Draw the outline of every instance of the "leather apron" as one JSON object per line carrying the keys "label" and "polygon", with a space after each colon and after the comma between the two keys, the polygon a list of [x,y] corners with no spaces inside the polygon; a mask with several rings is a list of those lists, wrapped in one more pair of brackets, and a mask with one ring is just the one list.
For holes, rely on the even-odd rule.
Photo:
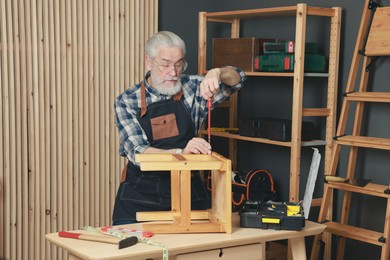
{"label": "leather apron", "polygon": [[[171,202],[170,173],[166,171],[152,171],[142,172],[138,166],[128,161],[125,178],[123,178],[117,193],[113,215],[113,221],[129,221],[134,222],[136,219],[136,212],[141,211],[152,211],[171,210]],[[146,106],[145,90],[144,81],[141,84],[141,109],[137,117],[141,126],[147,137],[151,147],[163,149],[184,148],[187,144],[195,135],[194,124],[188,112],[181,101],[182,95],[181,91],[171,99],[156,102]],[[210,198],[199,175],[196,172],[191,179],[191,207],[193,210],[210,208]]]}

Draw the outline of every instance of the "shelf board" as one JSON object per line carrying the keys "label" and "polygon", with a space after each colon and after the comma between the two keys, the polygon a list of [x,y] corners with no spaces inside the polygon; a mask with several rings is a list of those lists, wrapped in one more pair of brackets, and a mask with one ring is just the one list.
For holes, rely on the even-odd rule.
{"label": "shelf board", "polygon": [[[261,72],[245,71],[245,74],[248,76],[269,77],[294,77],[294,72]],[[309,72],[311,73],[304,73],[304,77],[318,77],[325,78],[329,77],[329,74],[327,73],[315,73]],[[202,74],[204,75],[207,74],[208,70],[206,70],[201,73]]]}
{"label": "shelf board", "polygon": [[[272,16],[281,15],[279,16],[288,15],[296,15],[297,9],[297,5],[295,6],[278,7],[268,8],[255,9],[243,10],[225,11],[219,12],[210,12],[206,13],[206,17],[207,17],[209,21],[213,21],[213,19],[217,19],[214,21],[222,21],[225,19],[237,19],[261,17]],[[332,8],[313,7],[307,6],[307,15],[323,16],[332,17],[335,15],[335,10]]]}
{"label": "shelf board", "polygon": [[358,147],[362,147],[376,149],[390,150],[390,138],[380,138],[374,137],[362,136],[344,135],[346,136],[341,136],[336,138],[336,141],[338,144],[351,146]]}
{"label": "shelf board", "polygon": [[328,226],[327,227],[325,231],[327,231],[340,236],[353,239],[372,244],[380,246],[384,246],[384,243],[379,241],[380,238],[383,237],[383,233],[378,232],[361,228],[343,224],[341,224],[334,222],[327,222],[329,223],[324,223]]}
{"label": "shelf board", "polygon": [[[211,132],[211,135],[220,137],[233,139],[238,140],[254,142],[268,144],[287,147],[291,147],[291,142],[285,142],[272,140],[264,138],[253,137],[243,136],[241,135],[224,132]],[[301,146],[321,146],[326,145],[326,141],[322,140],[313,140],[309,141],[303,141],[301,142]],[[207,131],[203,129],[200,133],[204,135],[207,135]]]}
{"label": "shelf board", "polygon": [[[294,77],[294,72],[253,72],[249,71],[244,73],[248,76],[254,76],[271,77]],[[304,76],[307,77],[323,77],[325,78],[329,76],[329,74],[327,73],[313,73],[309,72],[311,73],[304,73]]]}
{"label": "shelf board", "polygon": [[329,188],[337,189],[341,190],[346,191],[357,193],[374,196],[379,197],[388,198],[389,196],[388,192],[389,190],[389,186],[387,186],[379,184],[369,183],[365,186],[361,187],[357,185],[353,185],[348,183],[336,182],[328,182],[327,184]]}

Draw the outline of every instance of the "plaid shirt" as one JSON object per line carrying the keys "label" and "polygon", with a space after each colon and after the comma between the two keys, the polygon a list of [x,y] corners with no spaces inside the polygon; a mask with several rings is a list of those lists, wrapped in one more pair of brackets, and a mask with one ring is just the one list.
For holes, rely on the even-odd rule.
{"label": "plaid shirt", "polygon": [[[135,164],[135,154],[144,152],[150,145],[146,135],[143,130],[137,118],[137,115],[141,107],[141,83],[138,84],[126,90],[115,99],[114,106],[116,117],[116,123],[119,133],[120,141],[119,154],[128,158],[131,162]],[[205,77],[197,75],[188,75],[182,74],[181,77],[183,96],[182,101],[189,114],[190,114],[195,126],[196,136],[200,129],[203,121],[207,115],[207,102],[200,94],[200,84]],[[240,83],[232,87],[221,84],[219,92],[214,95],[213,102],[213,108],[225,100],[228,96],[241,88],[246,77],[242,70],[235,68],[239,73],[241,77]],[[146,91],[146,105],[156,102],[172,98],[172,96],[167,96],[161,94],[148,84],[146,80],[149,76],[151,72],[148,72],[144,79]]]}

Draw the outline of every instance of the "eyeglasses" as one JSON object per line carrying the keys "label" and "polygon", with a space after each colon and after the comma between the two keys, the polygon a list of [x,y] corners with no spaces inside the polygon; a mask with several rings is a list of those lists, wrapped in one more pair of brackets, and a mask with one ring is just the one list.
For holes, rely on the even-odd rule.
{"label": "eyeglasses", "polygon": [[155,62],[161,72],[167,73],[171,71],[172,69],[172,68],[177,72],[181,73],[185,71],[187,68],[188,64],[184,59],[180,59],[180,60],[174,63],[170,61],[165,61],[161,62],[161,63],[154,59],[153,58],[153,62]]}

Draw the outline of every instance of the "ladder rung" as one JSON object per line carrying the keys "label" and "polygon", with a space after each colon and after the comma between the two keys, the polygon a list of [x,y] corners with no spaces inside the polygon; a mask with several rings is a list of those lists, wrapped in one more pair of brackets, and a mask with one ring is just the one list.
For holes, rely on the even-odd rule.
{"label": "ladder rung", "polygon": [[389,186],[382,185],[378,184],[369,183],[363,187],[358,186],[347,183],[337,182],[328,182],[327,184],[329,188],[330,188],[352,192],[369,195],[373,196],[386,198],[390,199],[390,194],[385,192],[389,190]]}
{"label": "ladder rung", "polygon": [[375,102],[390,102],[390,93],[388,92],[352,92],[354,93],[349,93],[345,94],[345,100],[350,101],[356,101]]}
{"label": "ladder rung", "polygon": [[325,231],[325,232],[329,232],[340,236],[353,239],[372,244],[380,246],[382,246],[386,243],[378,241],[382,236],[383,238],[383,233],[361,228],[334,222],[328,222],[324,224],[328,225]]}
{"label": "ladder rung", "polygon": [[331,111],[327,108],[304,108],[303,111],[303,116],[329,116],[330,112]]}
{"label": "ladder rung", "polygon": [[388,138],[366,137],[368,136],[356,136],[347,135],[347,136],[336,137],[336,142],[337,144],[353,146],[360,147],[372,148],[379,149],[390,150],[390,139]]}

